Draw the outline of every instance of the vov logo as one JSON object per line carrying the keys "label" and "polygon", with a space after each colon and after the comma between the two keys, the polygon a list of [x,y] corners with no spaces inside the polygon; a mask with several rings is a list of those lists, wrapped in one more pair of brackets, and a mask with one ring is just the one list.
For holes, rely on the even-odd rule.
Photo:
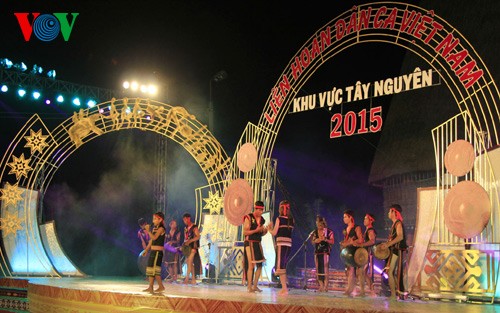
{"label": "vov logo", "polygon": [[[26,42],[30,41],[32,33],[41,41],[52,41],[61,33],[65,41],[69,40],[72,31],[77,17],[80,13],[57,13],[49,14],[31,13],[14,13],[17,19]],[[33,17],[33,21],[31,25],[28,16],[31,14]],[[70,24],[69,18],[70,14],[72,16]]]}

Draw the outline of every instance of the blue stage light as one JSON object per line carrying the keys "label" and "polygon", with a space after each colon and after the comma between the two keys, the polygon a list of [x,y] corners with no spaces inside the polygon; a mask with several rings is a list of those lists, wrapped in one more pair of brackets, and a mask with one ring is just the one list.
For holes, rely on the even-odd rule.
{"label": "blue stage light", "polygon": [[96,105],[96,101],[92,100],[88,100],[87,105],[90,109],[91,108],[95,106]]}
{"label": "blue stage light", "polygon": [[3,92],[7,92],[8,90],[8,86],[6,85],[2,85],[1,89],[0,90]]}
{"label": "blue stage light", "polygon": [[56,75],[56,71],[55,70],[51,70],[47,72],[47,76],[50,78],[51,78],[55,79]]}
{"label": "blue stage light", "polygon": [[8,69],[9,69],[13,66],[13,62],[6,58],[5,58],[0,61],[0,63],[1,65]]}

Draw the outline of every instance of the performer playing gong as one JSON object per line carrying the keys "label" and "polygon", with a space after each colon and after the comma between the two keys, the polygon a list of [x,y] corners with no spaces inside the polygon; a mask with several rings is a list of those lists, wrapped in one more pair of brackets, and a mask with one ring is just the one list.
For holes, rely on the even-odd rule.
{"label": "performer playing gong", "polygon": [[286,200],[282,200],[279,205],[279,215],[273,228],[273,223],[269,223],[268,228],[269,232],[276,238],[276,253],[275,274],[279,276],[282,287],[282,289],[278,294],[284,295],[288,295],[287,280],[286,269],[292,245],[292,231],[294,227],[294,220],[290,213],[290,203]]}
{"label": "performer playing gong", "polygon": [[[183,221],[185,225],[184,234],[184,241],[183,246],[191,248],[190,249],[189,253],[186,257],[187,270],[186,275],[184,280],[184,284],[196,284],[196,275],[201,275],[201,259],[198,250],[200,246],[199,240],[201,236],[199,231],[198,226],[191,221],[191,216],[188,212],[183,215]],[[191,273],[191,281],[188,280]]]}
{"label": "performer playing gong", "polygon": [[[343,249],[353,247],[354,243],[358,243],[359,244],[363,242],[362,231],[361,226],[355,224],[352,210],[345,210],[343,216],[343,222],[347,225],[344,234],[344,240],[340,244]],[[344,294],[350,297],[355,287],[355,275],[356,267],[346,264],[346,267],[348,282],[346,290]]]}
{"label": "performer playing gong", "polygon": [[312,238],[312,242],[315,248],[315,262],[317,278],[318,283],[319,287],[318,292],[328,292],[329,272],[329,258],[331,251],[331,247],[334,243],[334,236],[333,231],[327,228],[326,220],[322,216],[317,216],[316,221],[317,230],[313,231]]}
{"label": "performer playing gong", "polygon": [[[406,239],[403,222],[403,218],[401,214],[402,210],[401,206],[398,204],[394,204],[390,206],[388,216],[393,223],[390,232],[388,240],[386,243],[380,244],[390,248],[391,253],[387,261],[387,267],[389,278],[389,284],[391,291],[391,299],[396,300],[398,296],[404,299],[403,261],[404,253],[407,249]],[[395,275],[396,268],[397,269],[396,278]]]}
{"label": "performer playing gong", "polygon": [[[261,244],[262,236],[267,233],[267,229],[264,225],[265,221],[262,215],[264,208],[264,203],[261,201],[256,201],[254,205],[254,209],[253,213],[245,214],[244,221],[243,233],[245,237],[244,244],[244,265],[247,284],[247,290],[252,293],[256,291],[261,292],[262,290],[258,288],[258,283],[261,273],[263,263],[265,260]],[[254,273],[255,266],[256,268]]]}
{"label": "performer playing gong", "polygon": [[373,215],[369,213],[367,213],[364,218],[364,222],[365,230],[363,238],[364,238],[364,242],[362,243],[355,242],[353,245],[356,247],[360,247],[367,248],[368,254],[368,263],[364,267],[364,268],[359,270],[359,282],[361,291],[360,295],[364,297],[365,291],[365,280],[368,285],[371,292],[374,290],[373,285],[373,255],[371,247],[375,245],[376,241],[376,232],[373,226],[375,219]]}

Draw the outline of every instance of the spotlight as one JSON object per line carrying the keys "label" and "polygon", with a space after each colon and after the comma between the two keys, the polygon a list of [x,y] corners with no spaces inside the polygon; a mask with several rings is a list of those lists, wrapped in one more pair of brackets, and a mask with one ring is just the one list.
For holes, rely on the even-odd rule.
{"label": "spotlight", "polygon": [[139,87],[137,82],[132,82],[130,86],[131,90],[136,91],[138,88]]}
{"label": "spotlight", "polygon": [[152,95],[156,95],[158,90],[157,86],[153,85],[149,85],[148,88],[148,93]]}
{"label": "spotlight", "polygon": [[24,72],[25,71],[27,70],[27,66],[23,63],[25,62],[21,62],[20,67],[19,65],[20,70]]}
{"label": "spotlight", "polygon": [[33,98],[36,100],[38,100],[39,99],[41,95],[40,92],[36,91],[35,90],[32,94]]}
{"label": "spotlight", "polygon": [[50,105],[51,103],[52,102],[48,99],[46,99],[45,102],[46,105]]}
{"label": "spotlight", "polygon": [[74,98],[72,101],[73,104],[77,106],[80,106],[81,104],[80,99],[78,98]]}
{"label": "spotlight", "polygon": [[90,109],[91,108],[95,106],[96,105],[96,101],[92,100],[88,100],[87,105]]}
{"label": "spotlight", "polygon": [[0,61],[0,63],[1,65],[8,69],[9,69],[13,66],[13,62],[6,58],[5,58]]}
{"label": "spotlight", "polygon": [[141,85],[140,87],[140,91],[144,93],[148,92],[148,87],[145,85]]}
{"label": "spotlight", "polygon": [[23,89],[21,87],[18,91],[18,94],[20,97],[24,97],[26,93],[27,92]]}
{"label": "spotlight", "polygon": [[43,71],[43,69],[35,64],[34,63],[32,70],[31,69],[31,74],[41,74]]}
{"label": "spotlight", "polygon": [[60,103],[64,102],[64,97],[62,95],[58,95],[56,99],[56,101]]}
{"label": "spotlight", "polygon": [[8,86],[6,85],[2,85],[1,89],[0,90],[3,92],[7,92],[8,90]]}
{"label": "spotlight", "polygon": [[128,81],[124,81],[123,84],[123,88],[125,89],[129,89],[130,87],[130,83]]}
{"label": "spotlight", "polygon": [[55,70],[51,70],[47,72],[47,76],[50,78],[55,79],[56,75],[56,71]]}

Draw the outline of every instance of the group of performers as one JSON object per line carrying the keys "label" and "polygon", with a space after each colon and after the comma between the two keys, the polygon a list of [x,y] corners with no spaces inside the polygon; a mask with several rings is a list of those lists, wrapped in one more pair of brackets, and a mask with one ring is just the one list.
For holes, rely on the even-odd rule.
{"label": "group of performers", "polygon": [[[198,250],[200,246],[200,232],[198,226],[191,221],[191,216],[188,212],[183,215],[183,221],[185,225],[183,242],[181,246],[181,235],[175,220],[170,221],[169,226],[169,230],[167,233],[164,220],[165,218],[163,212],[155,212],[152,219],[153,227],[146,223],[143,219],[139,219],[139,224],[141,228],[138,232],[138,236],[140,239],[144,250],[141,253],[141,257],[149,254],[147,262],[146,275],[149,281],[149,285],[145,292],[161,292],[165,289],[162,280],[161,274],[163,262],[167,264],[170,281],[176,281],[180,270],[179,253],[181,250],[185,258],[185,262],[187,265],[187,272],[183,282],[186,284],[196,284],[196,276],[202,273],[201,259]],[[154,289],[154,281],[156,280],[158,284],[158,288]],[[165,261],[164,254],[165,249],[167,251]]]}
{"label": "group of performers", "polygon": [[[341,249],[365,249],[369,255],[367,263],[362,265],[350,263],[346,264],[347,286],[344,293],[347,297],[352,295],[357,280],[360,287],[360,296],[365,296],[365,283],[373,292],[373,255],[372,248],[377,247],[390,252],[387,258],[384,270],[388,275],[388,280],[392,298],[400,298],[404,295],[403,268],[404,253],[407,249],[401,206],[396,203],[389,207],[388,216],[393,223],[387,241],[376,246],[377,234],[373,226],[375,219],[374,215],[367,213],[364,217],[365,230],[355,223],[353,210],[346,210],[343,214],[343,220],[346,226],[343,232],[344,237],[340,244]],[[289,201],[284,200],[279,203],[279,215],[273,224],[272,220],[267,224],[262,214],[265,209],[263,201],[255,201],[253,212],[244,216],[243,224],[244,246],[244,279],[247,285],[247,291],[251,293],[263,291],[257,286],[265,259],[262,247],[262,237],[269,232],[275,239],[276,262],[274,275],[278,275],[283,289],[278,294],[283,295],[288,294],[286,269],[292,246],[292,232],[295,224],[291,213]],[[185,226],[182,246],[180,233],[174,220],[169,223],[170,230],[166,232],[163,213],[158,212],[153,215],[153,229],[142,220],[141,230],[138,234],[144,248],[142,255],[150,251],[146,272],[149,282],[146,292],[160,292],[164,290],[161,275],[161,268],[163,260],[163,252],[165,247],[182,248],[187,264],[187,272],[184,279],[184,283],[196,284],[196,276],[201,274],[201,260],[198,250],[200,246],[200,232],[198,226],[191,221],[191,216],[187,213],[182,216]],[[319,292],[328,292],[328,281],[329,259],[334,241],[334,232],[328,228],[325,218],[316,216],[316,228],[309,236],[314,247],[315,264]],[[179,269],[179,253],[169,253],[166,261],[172,279],[176,281]],[[153,287],[155,279],[159,285],[155,291]]]}
{"label": "group of performers", "polygon": [[[292,231],[294,227],[294,220],[291,215],[289,202],[285,200],[279,203],[279,214],[274,225],[271,221],[266,228],[262,214],[265,208],[262,201],[255,202],[254,211],[245,216],[243,230],[245,236],[244,247],[245,245],[244,256],[245,267],[244,274],[246,278],[248,292],[261,292],[257,285],[261,273],[262,265],[265,260],[261,243],[262,237],[269,231],[275,238],[276,257],[275,274],[279,276],[282,287],[280,294],[284,295],[288,294],[286,269],[292,246]],[[365,230],[355,223],[353,210],[346,210],[343,214],[343,220],[346,226],[343,232],[344,237],[340,244],[341,249],[365,249],[368,255],[368,263],[361,265],[346,264],[347,286],[344,294],[351,297],[357,280],[360,286],[360,296],[365,296],[365,283],[373,292],[373,275],[367,275],[373,273],[373,247],[375,247],[377,234],[373,226],[375,219],[374,215],[367,213],[364,217]],[[393,223],[387,241],[380,244],[379,248],[390,251],[384,270],[388,275],[389,286],[391,290],[391,299],[402,298],[404,294],[403,271],[403,264],[404,254],[407,249],[406,240],[403,224],[402,209],[399,204],[394,204],[389,207],[388,216]],[[328,292],[328,281],[329,259],[334,241],[334,232],[328,228],[324,217],[316,216],[316,228],[309,236],[314,246],[316,272],[319,292]]]}

